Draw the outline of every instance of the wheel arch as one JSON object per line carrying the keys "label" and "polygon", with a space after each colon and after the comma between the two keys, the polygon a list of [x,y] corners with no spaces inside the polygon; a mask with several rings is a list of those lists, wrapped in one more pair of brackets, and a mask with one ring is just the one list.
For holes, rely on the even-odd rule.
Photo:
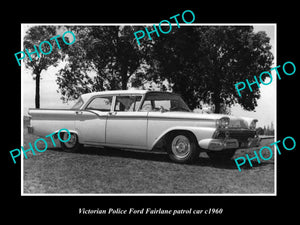
{"label": "wheel arch", "polygon": [[67,130],[71,133],[75,133],[77,136],[79,143],[80,141],[79,135],[78,131],[71,129],[62,128],[62,129],[59,129],[53,132],[54,134],[55,132],[55,137],[58,138],[58,132],[61,130],[63,130],[59,133],[63,133],[61,134],[66,133],[68,132],[65,130]]}
{"label": "wheel arch", "polygon": [[175,132],[184,132],[188,133],[194,138],[197,145],[199,148],[199,146],[198,142],[203,139],[206,138],[211,138],[214,133],[216,129],[217,128],[203,127],[187,127],[179,126],[177,127],[172,127],[166,130],[161,134],[157,137],[150,147],[151,150],[153,150],[156,146],[160,144],[160,143],[165,144],[168,137]]}
{"label": "wheel arch", "polygon": [[56,131],[52,132],[57,134],[60,130],[64,130],[62,131],[60,132],[63,133],[68,132],[66,131],[67,129],[70,133],[74,133],[78,135],[78,131],[71,129],[61,128],[63,129],[54,130]]}

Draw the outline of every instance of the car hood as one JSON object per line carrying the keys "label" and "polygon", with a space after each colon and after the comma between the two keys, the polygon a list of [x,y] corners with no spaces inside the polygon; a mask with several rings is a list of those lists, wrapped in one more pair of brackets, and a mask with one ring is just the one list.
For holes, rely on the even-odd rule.
{"label": "car hood", "polygon": [[151,118],[151,117],[158,118],[172,119],[193,120],[199,120],[197,121],[206,120],[215,121],[224,117],[228,117],[230,120],[229,128],[249,128],[251,122],[256,119],[244,117],[238,117],[230,115],[222,114],[207,114],[192,112],[149,112],[148,116]]}

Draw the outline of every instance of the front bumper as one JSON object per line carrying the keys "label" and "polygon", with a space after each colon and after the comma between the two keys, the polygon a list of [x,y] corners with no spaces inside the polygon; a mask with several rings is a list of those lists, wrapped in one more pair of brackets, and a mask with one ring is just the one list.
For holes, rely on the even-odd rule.
{"label": "front bumper", "polygon": [[255,147],[259,146],[260,142],[260,138],[256,137],[252,138],[248,138],[247,141],[240,142],[236,139],[229,138],[227,139],[205,139],[201,140],[198,142],[199,146],[203,149],[214,151],[220,151],[224,150],[229,149],[246,148]]}

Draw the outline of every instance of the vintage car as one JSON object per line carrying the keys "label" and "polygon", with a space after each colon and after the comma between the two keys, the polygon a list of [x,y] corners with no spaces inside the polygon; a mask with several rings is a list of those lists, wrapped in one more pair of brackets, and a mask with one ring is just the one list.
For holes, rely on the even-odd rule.
{"label": "vintage car", "polygon": [[[31,118],[30,124],[28,130],[40,136],[45,136],[51,133],[56,132],[63,128],[67,129],[71,132],[71,137],[69,141],[61,144],[62,148],[66,150],[76,151],[83,148],[84,145],[104,146],[125,149],[135,149],[151,151],[160,150],[167,152],[171,160],[181,163],[186,163],[191,162],[196,159],[201,151],[205,151],[213,159],[223,160],[230,159],[238,148],[243,148],[257,146],[259,143],[259,139],[256,133],[256,119],[246,118],[240,118],[232,116],[219,114],[204,114],[192,112],[183,100],[178,94],[167,92],[140,90],[123,90],[121,91],[110,91],[89,93],[81,95],[76,104],[70,109],[29,109],[28,113]],[[69,136],[67,132],[62,135],[63,140],[67,140]]]}

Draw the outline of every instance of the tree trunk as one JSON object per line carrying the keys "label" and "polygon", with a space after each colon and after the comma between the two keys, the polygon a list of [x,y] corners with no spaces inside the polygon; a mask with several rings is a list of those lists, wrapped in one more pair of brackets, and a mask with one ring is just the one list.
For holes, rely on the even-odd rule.
{"label": "tree trunk", "polygon": [[122,90],[127,90],[127,83],[128,79],[127,78],[127,74],[125,78],[125,76],[122,76]]}
{"label": "tree trunk", "polygon": [[215,104],[215,109],[214,113],[215,113],[219,114],[220,112],[221,107],[220,102],[216,103]]}
{"label": "tree trunk", "polygon": [[222,103],[220,96],[220,90],[215,90],[213,96],[213,102],[215,106],[215,108],[214,113],[215,113],[219,114],[221,110],[221,101]]}
{"label": "tree trunk", "polygon": [[36,108],[40,108],[40,72],[37,72],[36,75],[36,84],[35,99],[35,106]]}
{"label": "tree trunk", "polygon": [[124,63],[121,68],[121,78],[122,86],[122,90],[127,90],[127,86],[128,78],[127,74],[128,70],[127,65],[128,64]]}

